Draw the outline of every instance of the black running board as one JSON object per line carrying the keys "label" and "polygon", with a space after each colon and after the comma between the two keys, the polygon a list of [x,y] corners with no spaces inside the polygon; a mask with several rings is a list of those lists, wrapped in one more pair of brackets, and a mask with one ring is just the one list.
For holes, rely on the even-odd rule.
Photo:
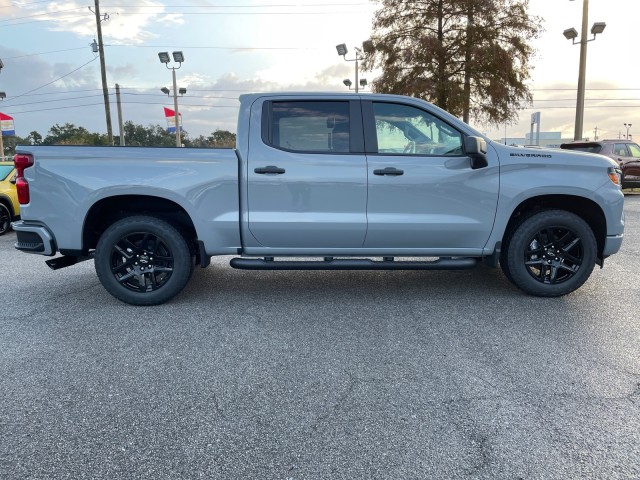
{"label": "black running board", "polygon": [[65,255],[58,257],[45,261],[45,262],[52,270],[56,270],[68,267],[87,260],[93,259],[94,255],[93,254],[88,256],[75,256]]}
{"label": "black running board", "polygon": [[283,260],[276,261],[270,256],[263,259],[247,258],[234,258],[230,260],[230,266],[237,269],[258,270],[463,270],[470,269],[476,266],[479,258],[462,257],[456,258],[447,257],[432,261],[396,261],[391,257],[385,257],[380,261],[368,259],[335,259],[331,257],[326,257],[322,260],[297,261]]}

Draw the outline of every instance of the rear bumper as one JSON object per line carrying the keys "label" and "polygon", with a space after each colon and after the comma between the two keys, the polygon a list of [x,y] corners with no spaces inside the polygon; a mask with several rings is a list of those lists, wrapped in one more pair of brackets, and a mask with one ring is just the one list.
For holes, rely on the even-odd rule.
{"label": "rear bumper", "polygon": [[55,240],[51,233],[46,227],[42,225],[25,223],[24,221],[13,222],[12,226],[17,235],[17,241],[14,245],[16,249],[27,253],[31,253],[49,256],[54,256],[57,250]]}

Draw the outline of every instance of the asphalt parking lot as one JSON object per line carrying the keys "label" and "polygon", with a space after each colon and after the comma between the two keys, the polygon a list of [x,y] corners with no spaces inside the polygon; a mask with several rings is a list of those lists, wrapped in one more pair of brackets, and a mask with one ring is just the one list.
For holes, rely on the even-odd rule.
{"label": "asphalt parking lot", "polygon": [[156,307],[130,307],[109,296],[98,282],[91,261],[54,272],[45,266],[43,257],[13,251],[14,233],[0,237],[0,266],[3,302],[0,308],[0,479],[405,479],[492,478],[511,479],[640,479],[640,194],[625,196],[627,225],[622,251],[606,261],[580,290],[560,299],[528,298],[510,285],[501,272],[484,266],[465,272],[255,272],[230,269],[227,258],[215,259],[209,269],[197,269],[187,289],[171,303]]}

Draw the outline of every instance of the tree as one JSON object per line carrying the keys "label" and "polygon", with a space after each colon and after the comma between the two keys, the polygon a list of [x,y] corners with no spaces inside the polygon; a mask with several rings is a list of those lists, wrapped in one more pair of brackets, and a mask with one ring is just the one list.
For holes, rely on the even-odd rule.
{"label": "tree", "polygon": [[13,155],[15,155],[15,149],[17,145],[25,145],[29,144],[28,140],[17,136],[3,136],[4,156],[6,160],[12,160]]}
{"label": "tree", "polygon": [[26,138],[26,142],[30,145],[41,145],[43,141],[43,138],[41,134],[36,131],[32,131]]}
{"label": "tree", "polygon": [[211,135],[208,139],[211,146],[221,148],[235,148],[236,142],[236,134],[225,130],[216,129]]}
{"label": "tree", "polygon": [[375,51],[366,58],[364,66],[368,69],[382,68],[382,75],[374,80],[372,87],[375,91],[409,95],[424,98],[468,122],[471,116],[479,122],[495,125],[517,120],[517,110],[531,103],[532,97],[526,82],[530,77],[530,60],[534,52],[527,42],[541,33],[541,19],[527,15],[528,0],[378,0],[383,5],[374,18],[372,39]]}
{"label": "tree", "polygon": [[[166,129],[159,124],[151,125],[145,127],[141,125],[135,124],[131,121],[127,121],[124,125],[125,143],[128,146],[136,146],[175,147],[176,143],[174,134],[167,133]],[[183,138],[186,144],[187,138]]]}
{"label": "tree", "polygon": [[201,135],[191,141],[189,146],[196,147],[231,148],[235,148],[236,142],[236,134],[225,130],[216,129],[210,136],[206,137]]}
{"label": "tree", "polygon": [[69,122],[61,126],[58,123],[51,127],[47,135],[42,142],[43,145],[108,145],[108,137],[104,134],[92,133],[83,127],[77,127]]}

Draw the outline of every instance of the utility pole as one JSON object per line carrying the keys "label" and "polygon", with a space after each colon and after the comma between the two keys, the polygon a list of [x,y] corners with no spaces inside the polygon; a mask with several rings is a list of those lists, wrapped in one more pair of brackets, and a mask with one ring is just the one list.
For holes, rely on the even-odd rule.
{"label": "utility pole", "polygon": [[[110,145],[114,145],[111,118],[108,88],[107,84],[105,60],[103,40],[102,37],[101,23],[102,19],[100,14],[99,5],[99,0],[95,0],[95,9],[94,13],[96,18],[98,41],[98,45],[100,61],[102,84],[105,108],[108,141]],[[104,20],[108,19],[106,14]]]}
{"label": "utility pole", "polygon": [[596,126],[594,130],[594,141],[597,141],[598,139],[598,130],[599,130],[597,126]]}
{"label": "utility pole", "polygon": [[125,146],[125,138],[123,126],[122,111],[121,105],[120,88],[119,84],[115,83],[116,92],[117,108],[120,140],[119,146]]}

